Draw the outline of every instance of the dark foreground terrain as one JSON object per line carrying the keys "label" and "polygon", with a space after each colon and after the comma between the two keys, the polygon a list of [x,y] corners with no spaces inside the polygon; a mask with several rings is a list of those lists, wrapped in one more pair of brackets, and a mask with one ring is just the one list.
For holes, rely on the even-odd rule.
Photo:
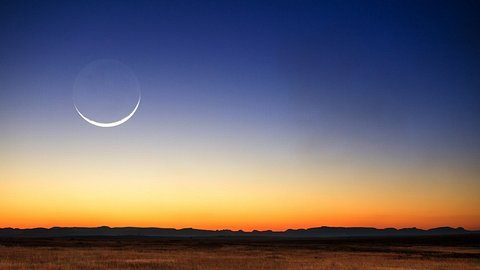
{"label": "dark foreground terrain", "polygon": [[0,238],[0,269],[215,269],[388,269],[480,269],[480,234],[466,235],[397,237],[356,237],[334,238],[256,238],[252,237],[234,238],[230,237],[220,238],[171,238],[127,236],[49,237],[51,238],[8,237]]}

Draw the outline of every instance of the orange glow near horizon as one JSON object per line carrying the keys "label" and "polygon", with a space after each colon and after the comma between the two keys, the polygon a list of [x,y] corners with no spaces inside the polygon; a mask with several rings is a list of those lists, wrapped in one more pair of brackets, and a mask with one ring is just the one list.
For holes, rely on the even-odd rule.
{"label": "orange glow near horizon", "polygon": [[[185,167],[165,166],[155,169],[153,163],[131,163],[128,158],[115,165],[99,158],[93,160],[80,157],[75,166],[66,163],[54,170],[44,169],[48,167],[49,160],[34,164],[22,163],[30,170],[23,170],[16,164],[4,161],[2,171],[2,179],[6,179],[0,191],[0,227],[13,227],[24,228],[61,226],[66,227],[127,226],[246,230],[279,230],[325,226],[417,227],[428,228],[443,226],[462,227],[469,229],[480,229],[478,185],[474,180],[476,172],[452,168],[436,167],[428,168],[392,166],[372,167],[367,164],[351,165],[328,163],[316,167],[305,164],[286,166],[241,164],[205,158],[202,162],[188,163]],[[452,179],[463,178],[462,185],[457,185]],[[105,166],[95,166],[96,162]]]}

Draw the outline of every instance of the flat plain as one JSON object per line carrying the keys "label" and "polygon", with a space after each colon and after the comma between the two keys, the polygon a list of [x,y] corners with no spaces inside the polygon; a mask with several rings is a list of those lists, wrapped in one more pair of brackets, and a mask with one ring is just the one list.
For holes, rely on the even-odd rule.
{"label": "flat plain", "polygon": [[41,238],[0,238],[0,269],[68,269],[202,269],[242,269],[246,270],[255,269],[379,269],[397,270],[408,269],[480,269],[480,235],[454,236],[402,237],[304,238],[300,239],[282,238],[165,238],[130,236],[116,237],[63,237]]}

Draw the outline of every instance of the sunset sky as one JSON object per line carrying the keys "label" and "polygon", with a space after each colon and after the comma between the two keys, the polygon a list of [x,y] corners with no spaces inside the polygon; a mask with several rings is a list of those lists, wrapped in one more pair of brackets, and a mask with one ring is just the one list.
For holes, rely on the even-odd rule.
{"label": "sunset sky", "polygon": [[[480,15],[480,5],[478,1],[179,1],[1,1],[0,17],[0,227],[102,226],[143,226],[216,229],[268,229],[279,230],[320,226],[430,227],[449,226],[480,230]],[[82,71],[91,63],[103,59],[110,59],[122,64],[137,78],[142,101],[131,119],[116,128],[99,128],[84,121],[75,110],[74,88]],[[113,115],[116,107],[105,106],[96,114]],[[115,96],[117,89],[112,88],[104,93]]]}

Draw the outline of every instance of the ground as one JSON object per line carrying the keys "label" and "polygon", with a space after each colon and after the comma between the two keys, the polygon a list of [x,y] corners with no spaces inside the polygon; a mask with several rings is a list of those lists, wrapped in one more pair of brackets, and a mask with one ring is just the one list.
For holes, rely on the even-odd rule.
{"label": "ground", "polygon": [[146,269],[207,269],[211,270],[220,269],[332,269],[436,269],[440,270],[459,269],[480,269],[480,235],[461,236],[382,238],[281,239],[262,238],[176,238],[128,237],[69,237],[47,238],[0,238],[0,269]]}

